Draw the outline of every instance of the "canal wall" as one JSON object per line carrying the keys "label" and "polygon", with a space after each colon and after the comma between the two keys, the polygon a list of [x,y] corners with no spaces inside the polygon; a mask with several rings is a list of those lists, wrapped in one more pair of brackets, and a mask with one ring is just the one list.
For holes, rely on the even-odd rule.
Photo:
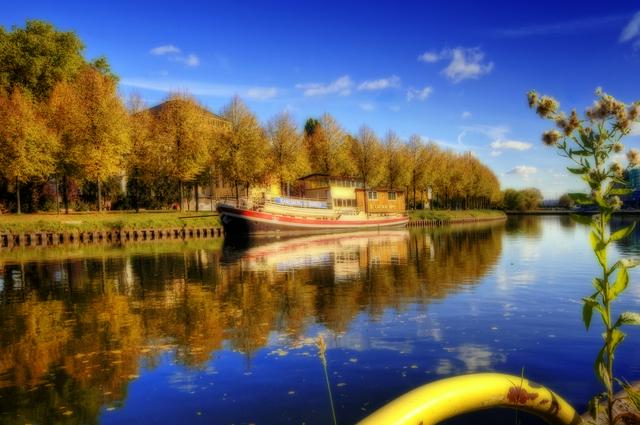
{"label": "canal wall", "polygon": [[454,224],[475,223],[487,222],[494,221],[502,221],[507,219],[507,215],[503,216],[477,217],[470,217],[450,219],[420,219],[410,220],[406,227],[434,227],[450,225]]}
{"label": "canal wall", "polygon": [[185,228],[138,229],[122,229],[91,231],[41,232],[23,233],[0,233],[0,248],[10,248],[20,246],[51,246],[76,243],[84,244],[107,243],[119,243],[151,241],[181,240],[211,238],[220,238],[224,236],[224,230],[220,227],[205,227]]}

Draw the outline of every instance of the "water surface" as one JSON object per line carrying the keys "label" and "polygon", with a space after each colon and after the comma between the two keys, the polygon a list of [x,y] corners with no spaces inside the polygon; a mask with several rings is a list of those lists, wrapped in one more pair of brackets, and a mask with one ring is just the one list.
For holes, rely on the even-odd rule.
{"label": "water surface", "polygon": [[[462,373],[494,371],[525,375],[554,389],[583,411],[589,397],[601,390],[592,373],[592,361],[600,346],[598,326],[586,333],[581,322],[581,297],[591,294],[591,279],[598,271],[588,245],[587,229],[565,217],[517,217],[501,223],[446,228],[371,232],[252,241],[205,241],[94,248],[3,251],[0,257],[0,423],[113,423],[326,424],[331,422],[328,394],[315,340],[320,334],[326,339],[328,368],[339,423],[352,424],[392,399],[421,384]],[[640,333],[633,329],[616,357],[618,372],[629,380],[640,379]],[[640,310],[640,274],[634,271],[627,297],[616,305],[618,310]],[[458,421],[514,424],[514,414],[491,412]],[[640,254],[640,232],[615,247],[611,256]],[[524,423],[539,423],[526,417]]]}

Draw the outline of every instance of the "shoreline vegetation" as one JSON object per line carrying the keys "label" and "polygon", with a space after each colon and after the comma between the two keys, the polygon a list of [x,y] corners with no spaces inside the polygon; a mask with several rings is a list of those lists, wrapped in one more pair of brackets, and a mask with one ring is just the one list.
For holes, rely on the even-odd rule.
{"label": "shoreline vegetation", "polygon": [[[182,228],[222,227],[216,212],[168,212],[164,211],[130,212],[119,212],[82,212],[66,214],[47,213],[27,214],[12,214],[0,215],[0,234],[40,233],[49,232],[89,232],[128,229],[157,229]],[[505,213],[499,210],[416,210],[407,212],[411,221],[428,220],[434,220],[444,224],[471,221],[478,221],[505,218]]]}

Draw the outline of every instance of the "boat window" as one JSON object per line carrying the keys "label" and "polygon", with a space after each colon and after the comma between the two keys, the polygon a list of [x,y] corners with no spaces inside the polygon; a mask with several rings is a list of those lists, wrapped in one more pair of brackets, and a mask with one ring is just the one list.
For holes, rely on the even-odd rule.
{"label": "boat window", "polygon": [[377,200],[377,192],[373,191],[369,191],[368,194],[368,199],[371,200]]}
{"label": "boat window", "polygon": [[396,192],[388,192],[388,199],[391,200],[396,200]]}

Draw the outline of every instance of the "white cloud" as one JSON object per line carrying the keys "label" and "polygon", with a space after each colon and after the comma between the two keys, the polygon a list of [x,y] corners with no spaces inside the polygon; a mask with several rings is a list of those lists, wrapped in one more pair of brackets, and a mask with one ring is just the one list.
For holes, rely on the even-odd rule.
{"label": "white cloud", "polygon": [[153,55],[160,56],[168,54],[180,54],[181,50],[177,47],[171,44],[167,44],[169,45],[163,45],[155,47],[150,50],[150,53]]}
{"label": "white cloud", "polygon": [[192,53],[187,55],[181,55],[181,49],[171,44],[167,44],[169,45],[164,45],[155,47],[150,50],[150,54],[158,56],[166,56],[170,61],[179,62],[184,64],[189,67],[195,67],[199,66],[200,62],[198,56]]}
{"label": "white cloud", "polygon": [[636,13],[625,27],[622,32],[619,39],[620,42],[627,42],[631,40],[640,36],[640,11]]}
{"label": "white cloud", "polygon": [[359,104],[359,106],[362,110],[367,111],[371,111],[375,109],[375,105],[372,103],[366,102],[368,103],[363,103]]}
{"label": "white cloud", "polygon": [[348,75],[343,75],[329,84],[315,83],[306,83],[296,84],[296,88],[303,90],[303,94],[306,96],[320,96],[337,93],[342,96],[345,96],[350,94],[354,83]]}
{"label": "white cloud", "polygon": [[494,66],[493,62],[483,63],[486,54],[478,47],[472,48],[458,47],[453,49],[444,49],[439,53],[432,51],[428,51],[417,57],[420,62],[434,63],[444,59],[450,59],[448,66],[441,71],[443,75],[455,84],[467,79],[477,79],[484,75],[488,74],[492,71]]}
{"label": "white cloud", "polygon": [[494,140],[490,145],[494,150],[509,149],[521,151],[527,150],[533,147],[531,143],[514,140]]}
{"label": "white cloud", "polygon": [[200,63],[199,57],[194,54],[189,54],[189,55],[181,60],[179,61],[181,61],[187,65],[187,66],[194,67],[198,66]]}
{"label": "white cloud", "polygon": [[529,149],[532,147],[532,143],[516,140],[506,138],[510,131],[509,126],[499,125],[494,126],[490,125],[475,125],[463,127],[463,131],[458,135],[458,143],[463,144],[464,137],[469,133],[478,133],[486,137],[491,140],[489,147],[492,149],[491,156],[498,156],[505,150],[511,150],[524,151]]}
{"label": "white cloud", "polygon": [[471,117],[472,115],[472,113],[468,111],[464,111],[461,115],[463,119],[466,119]]}
{"label": "white cloud", "polygon": [[455,84],[467,79],[477,79],[491,72],[494,66],[493,62],[483,63],[485,55],[479,48],[456,48],[451,51],[452,60],[442,72],[445,76]]}
{"label": "white cloud", "polygon": [[506,174],[516,175],[521,177],[525,179],[528,179],[531,175],[535,174],[539,171],[536,167],[524,165],[519,165],[506,172]]}
{"label": "white cloud", "polygon": [[393,75],[391,77],[374,80],[370,80],[364,81],[358,85],[358,90],[365,90],[369,91],[380,90],[388,88],[396,88],[400,86],[400,77]]}
{"label": "white cloud", "polygon": [[120,83],[125,86],[149,90],[169,93],[174,92],[182,92],[186,91],[194,95],[224,98],[229,98],[235,95],[246,98],[257,100],[266,100],[275,97],[279,92],[277,88],[273,87],[248,86],[238,85],[213,84],[206,82],[182,80],[156,79],[136,78],[123,78]]}
{"label": "white cloud", "polygon": [[422,101],[426,100],[432,93],[433,92],[433,88],[431,86],[427,86],[422,89],[418,89],[410,88],[407,92],[407,100],[410,101],[414,100],[414,99]]}
{"label": "white cloud", "polygon": [[438,53],[434,51],[427,51],[422,54],[418,56],[418,60],[422,62],[430,63],[434,63],[442,59],[442,53]]}
{"label": "white cloud", "polygon": [[255,87],[253,88],[249,88],[246,92],[246,97],[252,99],[261,100],[265,100],[270,99],[276,96],[278,92],[275,87]]}
{"label": "white cloud", "polygon": [[634,136],[640,136],[640,123],[638,122],[634,122],[632,125],[629,135]]}

